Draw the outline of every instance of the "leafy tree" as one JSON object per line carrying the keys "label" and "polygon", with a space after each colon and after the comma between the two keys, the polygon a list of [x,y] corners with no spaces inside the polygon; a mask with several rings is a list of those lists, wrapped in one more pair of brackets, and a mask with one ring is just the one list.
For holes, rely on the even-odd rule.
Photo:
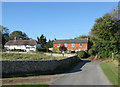
{"label": "leafy tree", "polygon": [[53,44],[54,40],[50,40],[46,43],[46,47],[49,48],[53,47]]}
{"label": "leafy tree", "polygon": [[92,41],[93,42],[92,51],[99,55],[103,57],[111,57],[112,52],[115,52],[113,53],[117,54],[119,50],[118,48],[118,44],[120,44],[120,39],[119,41],[118,36],[120,36],[120,20],[118,20],[117,16],[113,16],[113,13],[108,13],[106,14],[102,17],[99,18],[95,20],[95,23],[92,29],[91,30],[91,36],[90,38]]}
{"label": "leafy tree", "polygon": [[59,47],[59,49],[62,53],[62,51],[66,51],[68,49],[63,45]]}
{"label": "leafy tree", "polygon": [[[0,44],[2,44],[2,47],[3,49],[5,44],[9,39],[9,29],[7,29],[7,28],[0,25],[0,42],[2,41],[2,43],[1,43]],[[2,37],[2,38],[1,39],[1,37]]]}
{"label": "leafy tree", "polygon": [[75,39],[84,38],[88,38],[90,36],[85,35],[81,35],[81,36],[75,38]]}
{"label": "leafy tree", "polygon": [[28,40],[29,39],[27,35],[25,35],[27,34],[21,31],[13,31],[10,35],[9,39],[12,40],[14,40],[15,36],[17,40]]}
{"label": "leafy tree", "polygon": [[47,44],[46,40],[47,41],[46,37],[42,34],[39,39],[39,37],[37,37],[39,43],[41,44],[42,48],[46,48],[46,42]]}

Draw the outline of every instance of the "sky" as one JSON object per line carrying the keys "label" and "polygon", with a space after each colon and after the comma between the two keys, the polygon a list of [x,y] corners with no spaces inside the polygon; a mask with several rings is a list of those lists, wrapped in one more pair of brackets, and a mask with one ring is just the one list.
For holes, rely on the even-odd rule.
{"label": "sky", "polygon": [[8,28],[11,34],[12,31],[19,30],[25,32],[30,38],[37,39],[37,35],[39,38],[43,33],[45,37],[46,35],[47,40],[51,39],[51,40],[55,38],[60,39],[72,39],[81,35],[88,35],[94,24],[96,19],[103,16],[104,14],[109,13],[113,9],[119,4],[116,2],[3,2],[2,5],[2,24],[3,26]]}

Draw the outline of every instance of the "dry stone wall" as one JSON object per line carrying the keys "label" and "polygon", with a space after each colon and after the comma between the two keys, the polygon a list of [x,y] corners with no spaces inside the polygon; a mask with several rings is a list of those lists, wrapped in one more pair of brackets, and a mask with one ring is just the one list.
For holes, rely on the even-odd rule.
{"label": "dry stone wall", "polygon": [[55,60],[41,61],[36,60],[32,61],[1,61],[0,62],[2,62],[2,73],[4,74],[8,74],[13,73],[11,74],[18,73],[30,73],[37,72],[46,73],[46,72],[48,73],[53,72],[60,69],[66,69],[64,68],[68,67],[72,64],[77,63],[79,60],[80,62],[79,58],[76,57],[78,56],[72,56],[74,57],[70,57],[65,59],[59,60]]}

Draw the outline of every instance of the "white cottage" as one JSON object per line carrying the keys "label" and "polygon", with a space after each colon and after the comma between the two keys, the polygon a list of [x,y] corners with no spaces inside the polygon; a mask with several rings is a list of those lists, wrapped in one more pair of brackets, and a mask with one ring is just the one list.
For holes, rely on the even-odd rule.
{"label": "white cottage", "polygon": [[38,49],[42,48],[40,44],[39,44],[34,40],[10,40],[4,45],[6,46],[4,46],[6,50],[10,51],[11,50],[16,49],[28,52],[31,52],[36,51],[37,47]]}

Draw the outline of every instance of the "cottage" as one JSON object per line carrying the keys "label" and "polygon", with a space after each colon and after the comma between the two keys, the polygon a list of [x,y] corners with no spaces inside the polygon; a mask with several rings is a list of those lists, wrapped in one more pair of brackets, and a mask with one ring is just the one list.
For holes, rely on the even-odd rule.
{"label": "cottage", "polygon": [[38,49],[41,48],[42,48],[40,44],[39,44],[34,40],[10,40],[5,44],[4,48],[5,46],[5,49],[9,51],[12,50],[17,49],[15,50],[20,50],[28,52],[31,52],[36,51],[37,47]]}
{"label": "cottage", "polygon": [[55,40],[53,43],[53,48],[59,48],[59,47],[64,45],[67,49],[69,51],[73,51],[78,52],[76,51],[84,50],[84,51],[88,49],[88,38],[82,38],[80,39],[69,39]]}

